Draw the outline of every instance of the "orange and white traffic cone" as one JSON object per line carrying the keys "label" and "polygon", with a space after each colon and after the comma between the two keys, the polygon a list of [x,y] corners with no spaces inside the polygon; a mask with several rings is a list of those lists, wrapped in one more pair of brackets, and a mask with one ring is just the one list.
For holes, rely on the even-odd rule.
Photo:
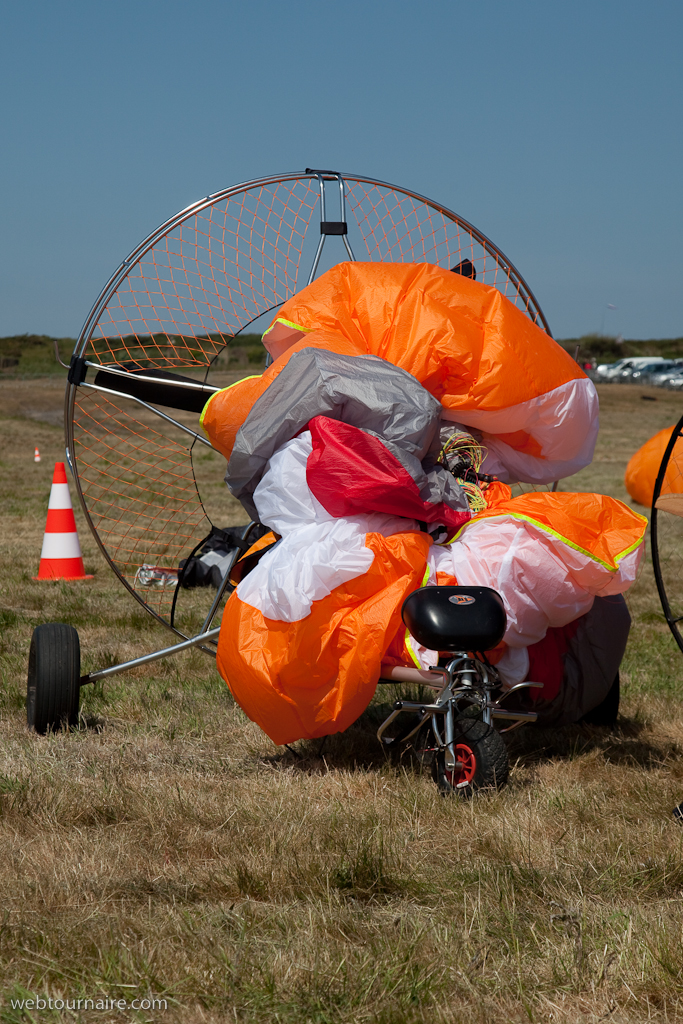
{"label": "orange and white traffic cone", "polygon": [[41,457],[39,449],[36,446],[34,449],[34,462],[36,463],[40,463],[41,461]]}
{"label": "orange and white traffic cone", "polygon": [[91,579],[94,577],[85,574],[81,551],[66,474],[64,462],[56,462],[51,490],[45,531],[38,576],[33,579],[40,580],[52,580],[56,579],[75,580]]}

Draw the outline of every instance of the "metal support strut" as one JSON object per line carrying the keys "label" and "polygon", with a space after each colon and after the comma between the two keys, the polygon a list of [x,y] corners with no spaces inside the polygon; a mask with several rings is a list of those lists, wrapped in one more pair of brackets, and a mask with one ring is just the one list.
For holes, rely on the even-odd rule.
{"label": "metal support strut", "polygon": [[[455,752],[456,722],[459,713],[458,701],[479,706],[483,722],[490,726],[494,720],[503,720],[511,723],[504,732],[523,724],[537,722],[537,712],[513,711],[501,707],[502,701],[513,692],[528,688],[540,688],[544,684],[536,682],[521,683],[502,693],[498,699],[492,699],[491,691],[500,685],[495,670],[477,659],[471,658],[464,652],[459,652],[444,669],[427,670],[418,674],[424,677],[433,676],[433,681],[426,678],[420,681],[430,686],[439,685],[439,691],[432,703],[406,700],[396,701],[391,713],[378,729],[377,735],[379,742],[388,747],[406,741],[416,734],[427,719],[431,718],[433,731],[438,747],[445,750],[446,765],[450,770],[456,763]],[[404,711],[419,713],[420,719],[416,725],[395,737],[385,737],[384,734],[391,723]],[[400,673],[394,672],[394,680],[400,679]],[[440,728],[439,718],[443,720],[443,735]]]}
{"label": "metal support strut", "polygon": [[80,682],[81,686],[118,674],[132,668],[152,662],[215,639],[220,631],[220,627],[199,634],[182,642],[123,663],[93,672],[81,677]]}
{"label": "metal support strut", "polygon": [[[311,284],[315,277],[320,260],[326,237],[330,235],[337,235],[341,236],[350,259],[355,262],[355,258],[348,239],[348,225],[346,220],[344,180],[339,172],[306,168],[305,173],[315,176],[318,180],[320,192],[320,238],[307,284]],[[334,181],[338,182],[340,193],[340,221],[328,221],[326,215],[325,190],[325,181]]]}

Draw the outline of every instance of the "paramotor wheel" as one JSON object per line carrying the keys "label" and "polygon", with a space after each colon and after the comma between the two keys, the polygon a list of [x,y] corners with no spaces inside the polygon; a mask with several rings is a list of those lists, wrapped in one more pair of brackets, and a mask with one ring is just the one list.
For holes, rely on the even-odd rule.
{"label": "paramotor wheel", "polygon": [[445,795],[457,794],[468,798],[473,792],[484,789],[501,789],[506,784],[509,773],[509,762],[506,746],[500,734],[491,726],[480,720],[459,719],[456,724],[455,752],[456,768],[449,768],[446,764],[446,752],[442,749],[437,752],[433,767],[434,778],[441,793]]}
{"label": "paramotor wheel", "polygon": [[679,647],[683,650],[683,635],[680,627],[683,620],[683,416],[674,428],[664,453],[655,484],[651,514],[651,543],[654,574],[665,618]]}
{"label": "paramotor wheel", "polygon": [[78,634],[74,627],[60,623],[48,623],[37,626],[32,635],[29,657],[26,707],[28,727],[43,735],[50,730],[55,731],[65,726],[76,726],[78,722],[80,690],[80,646]]}

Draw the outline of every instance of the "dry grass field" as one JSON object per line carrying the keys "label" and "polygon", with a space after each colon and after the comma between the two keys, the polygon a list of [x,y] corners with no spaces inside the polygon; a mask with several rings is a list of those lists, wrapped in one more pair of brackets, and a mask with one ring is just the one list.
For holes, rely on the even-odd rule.
{"label": "dry grass field", "polygon": [[[440,798],[433,783],[406,760],[386,761],[373,737],[381,707],[373,706],[349,732],[320,744],[297,744],[296,755],[272,745],[234,704],[208,657],[197,651],[83,689],[81,728],[43,738],[26,732],[24,706],[27,654],[33,626],[46,621],[70,622],[80,631],[84,671],[165,645],[171,636],[142,612],[112,576],[76,509],[89,583],[35,583],[53,464],[63,457],[60,378],[0,382],[1,477],[0,908],[0,1021],[279,1022],[283,1024],[585,1022],[683,1021],[683,830],[670,815],[683,796],[683,660],[664,624],[648,563],[630,598],[634,625],[622,676],[622,715],[616,732],[586,727],[549,731],[525,729],[508,738],[513,771],[507,789],[466,802]],[[624,499],[623,472],[628,457],[648,436],[679,418],[680,397],[614,385],[602,388],[602,428],[595,463],[562,488],[603,491]],[[18,999],[167,1001],[162,1009],[19,1009]],[[44,460],[33,464],[35,444]]]}

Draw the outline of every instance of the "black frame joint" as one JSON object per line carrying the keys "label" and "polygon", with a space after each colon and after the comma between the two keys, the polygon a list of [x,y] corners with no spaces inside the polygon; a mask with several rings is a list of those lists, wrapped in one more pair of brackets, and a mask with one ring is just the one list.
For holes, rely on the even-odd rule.
{"label": "black frame joint", "polygon": [[346,221],[320,221],[320,229],[321,235],[336,235],[340,236],[348,234],[348,226]]}
{"label": "black frame joint", "polygon": [[72,355],[67,376],[70,384],[77,386],[81,384],[85,379],[87,371],[87,360],[83,357]]}

